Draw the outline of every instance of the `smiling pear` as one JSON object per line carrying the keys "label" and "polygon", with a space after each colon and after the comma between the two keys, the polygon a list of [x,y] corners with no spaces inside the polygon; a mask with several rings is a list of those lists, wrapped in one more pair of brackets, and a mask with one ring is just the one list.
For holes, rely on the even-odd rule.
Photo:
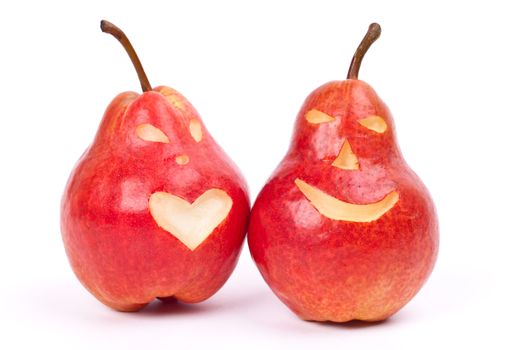
{"label": "smiling pear", "polygon": [[198,113],[186,98],[173,89],[163,86],[152,89],[133,48],[122,31],[108,21],[102,21],[100,28],[118,39],[129,54],[140,78],[143,93],[125,92],[117,95],[107,108],[94,141],[80,159],[70,177],[63,196],[61,208],[61,229],[66,252],[74,272],[85,287],[98,299],[109,307],[122,311],[137,311],[156,298],[163,300],[179,300],[186,303],[196,303],[209,298],[224,284],[236,265],[247,227],[249,204],[247,186],[239,171],[206,130]]}
{"label": "smiling pear", "polygon": [[363,55],[380,34],[380,26],[374,23],[356,51],[346,80],[330,82],[318,88],[308,96],[298,114],[289,151],[259,194],[253,207],[249,226],[248,241],[252,256],[265,280],[280,299],[301,318],[307,320],[342,322],[353,320],[378,321],[386,319],[405,305],[420,289],[431,273],[438,252],[438,224],[434,205],[425,186],[404,160],[396,141],[393,119],[387,107],[369,85],[357,78]]}

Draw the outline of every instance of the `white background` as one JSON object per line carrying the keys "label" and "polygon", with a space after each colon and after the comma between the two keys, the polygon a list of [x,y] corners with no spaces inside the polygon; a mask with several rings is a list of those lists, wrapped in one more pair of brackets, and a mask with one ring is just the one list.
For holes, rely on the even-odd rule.
{"label": "white background", "polygon": [[[115,3],[91,1],[58,3],[49,1],[3,1],[0,7],[0,178],[1,211],[0,278],[0,348],[128,349],[185,348],[289,348],[314,349],[349,348],[408,349],[479,348],[523,348],[524,278],[524,130],[525,30],[519,2],[419,2],[329,1],[285,3],[279,1],[243,2],[144,1]],[[169,85],[184,93],[197,108],[211,133],[243,171],[251,187],[252,201],[287,149],[295,116],[308,92],[327,81],[345,78],[351,56],[371,21],[380,22],[384,33],[363,61],[360,77],[372,85],[394,113],[401,149],[408,161],[430,189],[438,209],[441,229],[440,255],[432,276],[418,295],[405,308],[388,321],[372,325],[357,323],[331,325],[300,321],[270,292],[253,264],[246,245],[236,271],[224,287],[210,300],[196,306],[154,304],[137,314],[116,313],[100,304],[75,279],[64,253],[59,228],[59,203],[66,180],[78,157],[91,142],[107,104],[120,91],[141,89],[125,52],[113,38],[99,31],[99,20],[107,18],[125,30],[135,46],[153,85]]]}

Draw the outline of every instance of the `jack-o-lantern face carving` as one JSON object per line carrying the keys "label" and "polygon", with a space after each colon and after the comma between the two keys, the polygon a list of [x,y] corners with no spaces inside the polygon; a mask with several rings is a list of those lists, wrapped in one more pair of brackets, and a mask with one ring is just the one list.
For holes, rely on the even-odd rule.
{"label": "jack-o-lantern face carving", "polygon": [[[164,191],[154,191],[149,198],[149,210],[156,223],[163,229],[178,239],[192,251],[196,249],[215,229],[229,215],[232,205],[232,199],[224,190],[217,188],[211,188],[206,190],[191,202],[180,196]],[[175,118],[184,125],[180,128],[172,128],[185,135],[185,140],[181,142],[181,136],[176,134],[177,146],[186,146],[191,145],[197,155],[203,151],[197,148],[204,138],[201,121],[198,117],[190,115],[185,118]],[[168,136],[161,130],[149,124],[139,124],[136,129],[136,136],[143,140],[153,142],[168,143],[165,147],[169,147],[171,143]],[[186,100],[174,90],[161,87],[160,92],[170,103],[175,110],[185,115],[191,109]],[[182,167],[189,164],[192,158],[182,149],[175,157],[175,162]]]}
{"label": "jack-o-lantern face carving", "polygon": [[[366,89],[353,87],[351,82],[343,82],[344,88],[324,91],[322,87],[310,96],[300,112],[296,126],[294,144],[297,150],[308,164],[305,168],[305,176],[317,173],[320,177],[312,176],[314,183],[310,182],[300,174],[294,181],[297,188],[320,214],[330,219],[352,222],[371,222],[378,219],[396,205],[400,196],[393,183],[388,183],[383,176],[388,166],[388,159],[396,158],[397,150],[394,144],[392,129],[392,121],[386,108],[380,103],[374,105],[369,102],[379,100],[377,96],[369,96]],[[370,203],[358,198],[347,198],[341,193],[333,193],[316,187],[315,182],[327,177],[333,178],[335,183],[352,186],[351,179],[367,177],[371,186],[377,186],[376,182],[380,182],[385,191]]]}
{"label": "jack-o-lantern face carving", "polygon": [[307,98],[297,116],[293,138],[288,152],[260,193],[252,209],[248,239],[251,253],[265,279],[283,302],[304,319],[345,321],[353,319],[378,320],[389,316],[410,300],[405,291],[410,289],[414,293],[419,289],[434,261],[437,244],[437,224],[432,203],[425,188],[403,159],[396,143],[392,118],[386,106],[366,83],[357,79],[329,83],[318,88]]}
{"label": "jack-o-lantern face carving", "polygon": [[[127,112],[134,117],[121,120],[120,129],[116,130],[118,142],[126,142],[131,148],[130,157],[136,157],[142,160],[142,165],[154,169],[159,167],[158,162],[165,162],[165,172],[172,173],[179,178],[198,176],[199,165],[207,163],[211,151],[209,136],[203,128],[200,118],[186,99],[173,89],[162,87],[138,100],[128,108],[133,108],[132,113]],[[160,184],[159,189],[141,186],[142,191],[136,195],[148,201],[140,200],[150,213],[152,219],[158,226],[178,239],[188,248],[193,251],[221,224],[230,213],[233,204],[231,196],[222,188],[211,186],[189,196]],[[139,202],[129,190],[129,182],[124,182],[125,200]],[[137,206],[125,204],[127,208]]]}
{"label": "jack-o-lantern face carving", "polygon": [[346,80],[329,82],[316,89],[307,97],[296,118],[295,128],[289,149],[257,197],[250,215],[248,238],[250,252],[264,279],[280,299],[303,320],[345,322],[353,320],[376,321],[384,320],[397,311],[415,295],[430,273],[436,256],[438,241],[437,221],[432,201],[424,185],[403,159],[396,142],[393,120],[387,107],[368,84],[358,79],[358,72],[364,53],[380,33],[380,25],[373,23],[354,55]]}

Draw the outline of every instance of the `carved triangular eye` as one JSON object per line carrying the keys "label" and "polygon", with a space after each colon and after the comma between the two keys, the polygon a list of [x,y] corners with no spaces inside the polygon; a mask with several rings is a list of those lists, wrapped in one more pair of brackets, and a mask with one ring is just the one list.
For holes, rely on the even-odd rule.
{"label": "carved triangular eye", "polygon": [[375,132],[380,133],[384,133],[387,129],[388,127],[386,122],[382,117],[378,116],[369,116],[369,117],[358,120],[359,123],[366,128]]}
{"label": "carved triangular eye", "polygon": [[170,143],[169,139],[163,131],[156,127],[148,123],[144,123],[137,126],[135,131],[137,136],[141,139],[145,141],[153,142],[166,143]]}

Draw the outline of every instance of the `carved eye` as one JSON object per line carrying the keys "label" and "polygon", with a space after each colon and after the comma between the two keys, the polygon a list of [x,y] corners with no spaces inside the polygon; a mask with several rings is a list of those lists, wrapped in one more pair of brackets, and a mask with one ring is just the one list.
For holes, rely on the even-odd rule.
{"label": "carved eye", "polygon": [[200,142],[202,139],[203,134],[202,133],[202,128],[200,122],[196,119],[191,119],[189,125],[189,131],[192,137],[196,142]]}
{"label": "carved eye", "polygon": [[154,142],[166,143],[170,143],[169,139],[163,131],[156,127],[148,123],[144,123],[146,124],[141,124],[137,126],[135,132],[137,136],[141,139],[145,141]]}
{"label": "carved eye", "polygon": [[312,109],[306,113],[305,117],[308,122],[312,124],[318,124],[330,122],[334,121],[335,119],[334,117],[316,109]]}
{"label": "carved eye", "polygon": [[384,133],[387,129],[388,127],[386,122],[382,117],[378,116],[369,116],[369,117],[358,120],[359,123],[366,128],[373,131],[377,133]]}

